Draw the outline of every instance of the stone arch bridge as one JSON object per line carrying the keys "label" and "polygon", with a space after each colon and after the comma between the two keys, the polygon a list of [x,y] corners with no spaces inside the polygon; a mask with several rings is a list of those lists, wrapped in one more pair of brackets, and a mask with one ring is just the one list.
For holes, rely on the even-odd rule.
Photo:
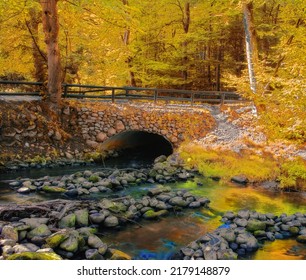
{"label": "stone arch bridge", "polygon": [[187,140],[198,139],[206,135],[215,126],[215,121],[206,108],[187,108],[176,106],[177,107],[167,106],[156,106],[145,103],[140,103],[132,105],[114,104],[99,104],[81,103],[74,108],[67,107],[64,111],[64,116],[66,112],[68,119],[69,109],[76,109],[76,118],[73,124],[76,130],[81,134],[87,145],[93,148],[100,146],[110,149],[123,148],[127,148],[136,144],[158,145],[164,140],[168,141],[175,150],[183,141]]}

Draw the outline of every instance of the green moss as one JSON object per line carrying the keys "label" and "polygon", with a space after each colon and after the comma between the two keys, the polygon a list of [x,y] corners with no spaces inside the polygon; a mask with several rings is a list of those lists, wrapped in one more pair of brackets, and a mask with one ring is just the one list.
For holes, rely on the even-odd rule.
{"label": "green moss", "polygon": [[100,177],[96,175],[91,175],[88,180],[89,182],[96,183],[100,181]]}
{"label": "green moss", "polygon": [[58,223],[58,227],[61,228],[71,228],[75,226],[76,220],[76,215],[74,214],[70,214],[66,216],[61,219]]}
{"label": "green moss", "polygon": [[86,153],[84,157],[85,160],[88,161],[93,161],[99,163],[103,163],[104,159],[105,159],[107,154],[106,153],[105,151],[96,151],[94,152]]}
{"label": "green moss", "polygon": [[17,253],[12,255],[7,258],[7,260],[62,260],[62,258],[58,255],[54,253],[48,253],[30,252],[24,252],[22,253]]}
{"label": "green moss", "polygon": [[248,222],[246,229],[251,232],[259,231],[267,229],[266,228],[266,224],[265,222],[254,219],[250,219]]}
{"label": "green moss", "polygon": [[163,210],[157,211],[156,212],[153,210],[149,210],[143,214],[143,218],[150,220],[153,219],[158,219],[156,218],[164,216],[168,215],[169,212],[167,210]]}
{"label": "green moss", "polygon": [[44,237],[48,236],[52,233],[51,232],[48,227],[47,225],[43,224],[35,228],[29,232],[28,231],[27,237],[31,239],[32,238],[37,236]]}
{"label": "green moss", "polygon": [[46,240],[47,245],[51,248],[56,248],[58,246],[69,237],[68,232],[66,231],[61,231],[56,233],[55,233],[48,237]]}
{"label": "green moss", "polygon": [[89,223],[88,217],[89,219],[89,214],[87,209],[80,209],[82,210],[78,210],[73,213],[76,215],[76,224],[80,227],[88,226],[88,221]]}
{"label": "green moss", "polygon": [[61,193],[66,192],[66,189],[60,187],[50,186],[44,186],[43,185],[42,190],[49,193]]}

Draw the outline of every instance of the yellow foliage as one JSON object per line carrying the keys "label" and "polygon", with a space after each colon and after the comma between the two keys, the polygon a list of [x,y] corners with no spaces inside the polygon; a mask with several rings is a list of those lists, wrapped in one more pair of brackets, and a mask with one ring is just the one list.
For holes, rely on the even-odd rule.
{"label": "yellow foliage", "polygon": [[279,177],[281,187],[286,188],[294,188],[298,190],[301,190],[306,191],[306,161],[300,158],[296,158],[295,160],[288,161],[281,165],[281,174]]}
{"label": "yellow foliage", "polygon": [[261,156],[244,152],[239,154],[232,151],[228,151],[204,150],[201,146],[188,144],[181,147],[180,153],[185,162],[188,167],[195,167],[199,169],[200,173],[207,177],[215,176],[219,176],[224,179],[229,180],[233,176],[240,174],[244,174],[251,182],[260,182],[268,180],[275,180],[280,182],[280,187],[286,189],[294,189],[300,191],[306,191],[306,161],[300,158],[296,158],[292,160],[284,159],[280,161],[275,160],[272,156],[268,155]]}
{"label": "yellow foliage", "polygon": [[278,163],[271,158],[264,158],[257,155],[245,153],[238,154],[231,151],[226,151],[204,150],[202,147],[194,145],[189,145],[187,146],[183,146],[181,150],[181,155],[186,161],[189,166],[196,166],[203,175],[208,177],[211,176],[220,176],[226,179],[229,179],[233,176],[240,174],[246,175],[250,181],[259,181],[276,179],[280,172]]}

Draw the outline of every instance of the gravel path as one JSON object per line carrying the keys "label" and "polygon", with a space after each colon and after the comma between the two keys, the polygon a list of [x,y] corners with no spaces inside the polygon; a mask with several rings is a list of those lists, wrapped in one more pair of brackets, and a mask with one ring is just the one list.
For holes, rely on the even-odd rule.
{"label": "gravel path", "polygon": [[207,108],[215,119],[217,124],[215,129],[209,133],[202,139],[195,141],[195,143],[200,145],[207,149],[226,150],[230,150],[238,153],[242,150],[250,150],[260,155],[265,152],[270,153],[276,157],[292,158],[298,156],[306,160],[306,150],[298,148],[296,145],[285,141],[270,141],[264,133],[263,128],[259,125],[257,111],[253,105],[242,106],[227,106],[225,109],[221,110],[219,106],[207,106]]}

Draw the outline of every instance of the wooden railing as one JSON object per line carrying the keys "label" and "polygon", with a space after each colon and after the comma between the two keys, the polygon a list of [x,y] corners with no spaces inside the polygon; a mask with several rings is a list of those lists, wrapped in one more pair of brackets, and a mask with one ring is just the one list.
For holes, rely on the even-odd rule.
{"label": "wooden railing", "polygon": [[[109,101],[113,103],[117,101],[150,101],[156,103],[160,101],[168,102],[179,102],[188,103],[192,106],[197,103],[213,103],[217,104],[232,103],[244,101],[237,93],[225,91],[198,91],[186,90],[168,89],[152,88],[130,87],[115,87],[91,85],[71,84],[62,84],[62,97],[65,98],[88,99]],[[0,95],[17,96],[40,96],[44,89],[44,84],[40,82],[5,81],[0,81]]]}

